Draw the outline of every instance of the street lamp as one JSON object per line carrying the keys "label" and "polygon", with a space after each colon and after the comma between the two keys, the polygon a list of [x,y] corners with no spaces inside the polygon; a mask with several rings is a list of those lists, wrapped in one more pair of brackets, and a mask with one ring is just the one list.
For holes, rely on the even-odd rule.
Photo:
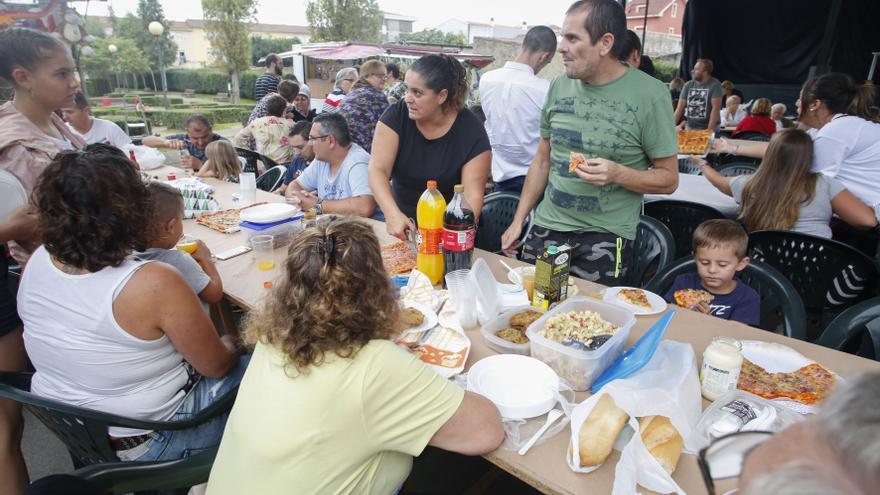
{"label": "street lamp", "polygon": [[116,58],[116,56],[118,49],[116,45],[110,44],[107,48],[111,55],[111,56],[116,83],[116,87],[119,88],[120,86],[119,76]]}
{"label": "street lamp", "polygon": [[156,37],[156,44],[157,52],[160,68],[160,75],[162,83],[164,108],[167,110],[169,107],[167,96],[167,82],[163,58],[161,41],[161,37],[164,31],[164,27],[159,21],[153,21],[149,23],[148,28],[149,32]]}

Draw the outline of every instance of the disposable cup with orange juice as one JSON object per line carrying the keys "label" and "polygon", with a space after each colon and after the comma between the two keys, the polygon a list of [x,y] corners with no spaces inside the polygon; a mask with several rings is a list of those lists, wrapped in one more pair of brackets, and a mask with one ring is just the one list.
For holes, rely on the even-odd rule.
{"label": "disposable cup with orange juice", "polygon": [[270,235],[253,236],[250,240],[258,270],[268,271],[274,268],[274,238]]}
{"label": "disposable cup with orange juice", "polygon": [[442,195],[437,189],[437,183],[434,179],[427,182],[427,189],[421,196],[417,204],[418,240],[417,269],[428,277],[433,285],[439,284],[444,275],[444,260],[442,247],[443,220],[446,207],[446,202]]}
{"label": "disposable cup with orange juice", "polygon": [[198,248],[197,239],[188,235],[184,235],[178,242],[176,245],[176,248],[189,254],[195,253]]}

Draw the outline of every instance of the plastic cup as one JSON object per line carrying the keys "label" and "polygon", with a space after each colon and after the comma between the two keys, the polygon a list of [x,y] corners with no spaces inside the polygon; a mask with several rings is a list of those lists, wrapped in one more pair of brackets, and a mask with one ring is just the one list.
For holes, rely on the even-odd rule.
{"label": "plastic cup", "polygon": [[274,268],[274,237],[270,235],[261,235],[250,238],[252,239],[250,240],[258,270],[267,271]]}
{"label": "plastic cup", "polygon": [[254,173],[243,173],[239,175],[240,191],[240,197],[242,206],[250,205],[256,202],[256,178]]}
{"label": "plastic cup", "polygon": [[198,248],[197,243],[196,244],[197,239],[191,236],[185,235],[176,243],[176,248],[180,250],[189,254],[193,254]]}
{"label": "plastic cup", "polygon": [[534,267],[527,267],[520,272],[521,277],[523,289],[527,291],[529,301],[532,302],[535,286],[535,271]]}

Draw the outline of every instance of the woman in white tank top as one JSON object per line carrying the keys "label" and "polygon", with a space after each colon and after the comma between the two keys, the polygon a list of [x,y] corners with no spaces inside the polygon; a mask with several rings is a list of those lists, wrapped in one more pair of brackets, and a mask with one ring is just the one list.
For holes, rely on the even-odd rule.
{"label": "woman in white tank top", "polygon": [[[139,419],[168,420],[200,410],[239,382],[246,363],[238,359],[233,336],[219,337],[196,295],[177,270],[161,263],[143,261],[129,256],[133,250],[144,246],[153,209],[149,194],[132,162],[112,146],[92,145],[84,152],[61,152],[43,173],[35,191],[38,216],[45,244],[34,252],[23,275],[18,296],[19,313],[24,324],[25,347],[36,371],[31,383],[33,392],[62,402]],[[180,458],[192,450],[218,445],[225,420],[223,416],[211,427],[172,433],[114,428],[108,434],[121,459],[147,460]]]}

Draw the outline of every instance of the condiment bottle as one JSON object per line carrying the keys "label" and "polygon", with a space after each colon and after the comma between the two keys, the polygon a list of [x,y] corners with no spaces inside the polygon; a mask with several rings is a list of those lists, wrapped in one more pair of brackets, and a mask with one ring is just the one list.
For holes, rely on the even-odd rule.
{"label": "condiment bottle", "polygon": [[703,397],[712,401],[716,400],[726,393],[736,388],[742,365],[743,360],[741,343],[737,340],[723,337],[714,337],[704,352],[702,365],[700,373],[701,390]]}

